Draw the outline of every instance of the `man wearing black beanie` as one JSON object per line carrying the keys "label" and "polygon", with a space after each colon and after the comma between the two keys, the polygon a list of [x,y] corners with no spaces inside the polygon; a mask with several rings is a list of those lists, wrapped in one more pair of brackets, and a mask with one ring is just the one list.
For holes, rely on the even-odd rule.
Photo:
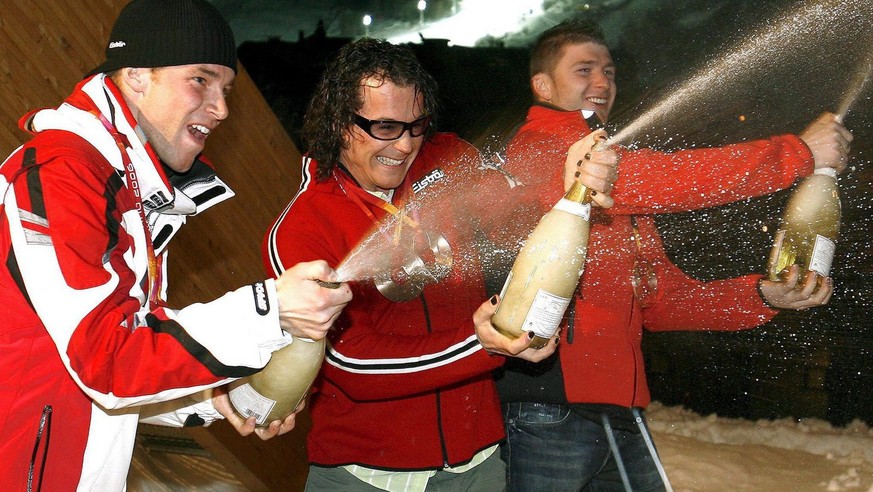
{"label": "man wearing black beanie", "polygon": [[208,135],[229,115],[226,100],[236,74],[237,58],[232,30],[213,6],[204,0],[134,0],[121,11],[106,46],[106,61],[89,73],[59,107],[32,111],[21,119],[21,128],[35,135],[0,164],[0,313],[0,490],[125,490],[138,421],[171,425],[204,425],[224,416],[244,435],[255,432],[264,439],[286,432],[294,426],[294,415],[255,431],[255,416],[246,421],[234,415],[225,394],[211,390],[262,369],[273,352],[291,343],[291,335],[322,339],[352,295],[346,283],[329,290],[315,280],[334,281],[337,274],[323,261],[300,263],[277,278],[242,287],[210,302],[171,310],[166,304],[166,244],[188,217],[234,195],[201,154]]}

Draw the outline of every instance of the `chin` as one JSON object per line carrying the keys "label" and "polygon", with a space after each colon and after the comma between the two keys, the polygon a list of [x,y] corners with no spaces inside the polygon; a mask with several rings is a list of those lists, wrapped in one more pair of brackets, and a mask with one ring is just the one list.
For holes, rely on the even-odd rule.
{"label": "chin", "polygon": [[164,162],[165,166],[172,170],[172,171],[176,173],[183,174],[187,172],[192,168],[194,163],[193,157],[191,160],[187,161],[183,164],[179,164],[178,162]]}

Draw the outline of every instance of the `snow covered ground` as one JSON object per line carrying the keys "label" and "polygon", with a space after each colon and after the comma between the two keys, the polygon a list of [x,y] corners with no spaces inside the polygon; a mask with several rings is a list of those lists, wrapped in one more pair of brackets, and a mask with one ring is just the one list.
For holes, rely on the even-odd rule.
{"label": "snow covered ground", "polygon": [[873,492],[873,429],[857,421],[844,428],[835,428],[825,421],[816,419],[747,420],[722,418],[715,415],[701,416],[680,407],[665,407],[654,401],[646,412],[655,442],[674,490],[678,492],[751,491],[856,491]]}

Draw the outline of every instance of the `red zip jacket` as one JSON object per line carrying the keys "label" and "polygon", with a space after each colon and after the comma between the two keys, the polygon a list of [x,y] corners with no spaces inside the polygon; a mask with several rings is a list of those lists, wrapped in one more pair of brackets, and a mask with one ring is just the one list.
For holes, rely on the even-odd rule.
{"label": "red zip jacket", "polygon": [[[629,215],[685,211],[723,204],[780,190],[812,171],[813,163],[809,150],[797,136],[786,135],[758,141],[719,147],[664,153],[646,149],[634,150],[620,149],[619,177],[614,187],[615,206],[607,210],[593,207],[588,256],[574,308],[572,324],[563,324],[559,361],[551,370],[537,376],[524,375],[509,368],[497,383],[502,400],[562,403],[603,403],[629,407],[647,407],[650,399],[641,349],[642,330],[737,330],[755,327],[771,319],[778,312],[765,306],[756,289],[761,275],[749,275],[727,280],[703,282],[690,278],[668,260],[652,217]],[[561,198],[563,186],[563,165],[569,145],[591,131],[580,113],[536,105],[530,109],[525,122],[507,146],[505,168],[527,185],[527,193],[539,197],[544,212]],[[651,306],[644,309],[634,295],[631,280],[636,258],[645,258],[657,275],[657,294],[647,300]]]}
{"label": "red zip jacket", "polygon": [[[205,393],[192,408],[179,399],[254,372],[266,364],[272,352],[287,343],[280,327],[274,281],[243,287],[216,300],[172,311],[162,303],[166,286],[164,246],[189,216],[233,195],[206,163],[198,161],[186,175],[166,176],[150,145],[139,140],[133,117],[117,88],[101,74],[81,82],[60,107],[31,113],[22,123],[37,135],[0,164],[0,424],[0,491],[16,491],[28,489],[54,491],[87,490],[113,491],[124,490],[141,413],[156,418],[151,422],[179,425],[221,418]],[[128,146],[122,153],[112,133],[120,134]],[[156,264],[150,275],[150,255]],[[150,302],[149,291],[160,299]],[[148,227],[137,210],[143,210]],[[178,413],[157,415],[172,409]]]}
{"label": "red zip jacket", "polygon": [[[308,457],[312,464],[330,466],[358,464],[374,468],[411,471],[456,466],[469,461],[477,452],[500,441],[504,436],[500,409],[491,371],[502,364],[505,357],[488,355],[477,342],[471,315],[486,298],[477,255],[472,250],[471,229],[463,224],[464,203],[452,203],[446,190],[465,182],[479,163],[477,150],[452,134],[435,134],[423,146],[392,202],[397,206],[413,192],[416,206],[410,216],[423,227],[441,231],[453,250],[455,263],[447,279],[424,288],[423,294],[406,302],[392,302],[377,291],[371,279],[352,278],[353,297],[329,336],[330,345],[309,406],[313,424],[308,436]],[[341,273],[363,266],[352,258],[345,265],[343,261],[386,215],[385,202],[361,189],[349,174],[337,167],[326,181],[314,181],[316,162],[304,157],[303,182],[296,196],[267,233],[264,245],[266,269],[276,275],[297,262],[321,257]],[[386,230],[388,245],[365,249],[365,266],[381,257],[395,253],[389,244],[397,230]]]}

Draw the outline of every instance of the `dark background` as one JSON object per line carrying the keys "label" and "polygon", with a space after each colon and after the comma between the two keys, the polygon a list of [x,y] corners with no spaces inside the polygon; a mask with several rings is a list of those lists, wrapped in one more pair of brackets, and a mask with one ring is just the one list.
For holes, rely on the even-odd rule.
{"label": "dark background", "polygon": [[[635,136],[631,145],[650,145],[665,149],[721,144],[780,133],[798,133],[823,110],[834,110],[847,91],[845,85],[870,49],[870,22],[870,2],[829,2],[825,17],[792,24],[784,19],[803,17],[810,2],[686,2],[592,2],[593,10],[569,9],[564,15],[587,17],[603,22],[618,69],[619,96],[609,125],[615,133],[671,93],[689,94]],[[843,211],[841,236],[832,270],[836,290],[828,306],[804,312],[785,311],[759,329],[728,333],[685,332],[646,334],[643,342],[653,399],[668,405],[681,404],[701,414],[748,418],[819,417],[841,426],[857,418],[873,425],[873,342],[871,206],[873,194],[871,164],[871,89],[867,87],[844,120],[855,135],[849,171],[840,177]],[[439,83],[443,106],[438,128],[455,132],[485,149],[499,141],[519,122],[530,102],[527,74],[527,45],[539,32],[529,30],[499,38],[484,38],[477,47],[452,47],[447,40],[431,39],[410,46]],[[707,280],[765,271],[767,254],[789,190],[769,196],[691,213],[659,216],[659,226],[673,260],[691,275]],[[326,26],[313,19],[312,30],[300,30],[296,40],[243,41],[239,48],[240,60],[302,152],[299,130],[307,101],[327,59],[352,38],[330,35],[340,30],[335,19]],[[414,23],[417,12],[397,12],[400,22]],[[854,25],[862,23],[860,30],[841,29],[841,21]],[[348,13],[347,19],[360,19],[357,13]]]}

